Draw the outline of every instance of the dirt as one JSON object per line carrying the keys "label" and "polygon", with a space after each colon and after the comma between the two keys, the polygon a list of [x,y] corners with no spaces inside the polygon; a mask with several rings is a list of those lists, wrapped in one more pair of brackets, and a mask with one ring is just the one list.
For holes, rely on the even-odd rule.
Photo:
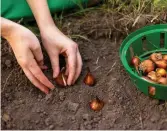
{"label": "dirt", "polygon": [[[63,20],[62,30],[67,34],[71,36],[82,35],[84,37],[78,37],[73,39],[78,43],[83,60],[83,68],[80,77],[74,86],[66,88],[61,88],[57,86],[47,97],[30,83],[17,63],[12,51],[5,40],[2,41],[2,55],[1,60],[2,64],[1,91],[1,97],[2,121],[1,128],[4,129],[48,129],[90,129],[161,129],[167,129],[167,102],[156,100],[144,95],[133,85],[129,78],[120,61],[119,54],[119,49],[122,41],[125,37],[126,32],[125,28],[121,27],[117,21],[121,16],[94,12],[88,14],[85,16],[69,17]],[[100,112],[95,112],[90,109],[88,103],[93,97],[97,96],[106,103],[104,107]],[[87,86],[83,83],[84,76],[86,75],[86,67],[89,67],[95,77],[97,82],[95,86],[91,87]],[[56,85],[56,84],[52,78],[52,71],[48,57],[45,54],[45,64],[49,66],[48,70],[44,72],[49,79]],[[136,29],[145,25],[148,23],[138,23],[135,29]],[[113,21],[116,24],[113,26]]]}

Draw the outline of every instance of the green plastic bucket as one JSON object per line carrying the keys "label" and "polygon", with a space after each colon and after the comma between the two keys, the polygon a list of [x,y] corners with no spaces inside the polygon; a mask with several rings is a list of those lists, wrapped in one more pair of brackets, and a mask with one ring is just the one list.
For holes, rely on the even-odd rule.
{"label": "green plastic bucket", "polygon": [[134,68],[134,67],[131,66],[130,62],[132,58],[132,57],[137,56],[142,60],[147,59],[150,55],[151,54],[155,52],[160,52],[163,54],[167,54],[167,24],[162,24],[158,25],[155,25],[147,26],[136,31],[129,35],[123,42],[120,48],[120,55],[121,61],[125,69],[128,73],[129,74],[132,81],[138,89],[146,95],[150,96],[149,91],[149,87],[153,87],[155,90],[155,95],[151,96],[151,97],[162,100],[167,100],[167,86],[165,85],[152,83],[148,81],[143,79],[140,75],[138,75]]}

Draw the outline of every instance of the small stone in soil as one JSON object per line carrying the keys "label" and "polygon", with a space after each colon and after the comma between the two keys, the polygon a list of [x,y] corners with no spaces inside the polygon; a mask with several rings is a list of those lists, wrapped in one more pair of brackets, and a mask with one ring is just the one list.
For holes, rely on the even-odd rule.
{"label": "small stone in soil", "polygon": [[88,114],[83,114],[83,117],[82,115],[83,120],[91,120],[91,116]]}
{"label": "small stone in soil", "polygon": [[41,99],[42,97],[42,95],[38,95],[38,98]]}
{"label": "small stone in soil", "polygon": [[19,103],[22,104],[25,102],[23,100],[19,100]]}
{"label": "small stone in soil", "polygon": [[6,60],[5,63],[5,65],[9,68],[12,66],[11,61],[12,60]]}
{"label": "small stone in soil", "polygon": [[71,119],[73,121],[75,121],[76,118],[74,117],[76,116],[72,116]]}
{"label": "small stone in soil", "polygon": [[48,114],[44,111],[43,114],[46,115]]}
{"label": "small stone in soil", "polygon": [[64,92],[59,92],[59,96],[61,101],[63,101],[65,99],[65,95]]}
{"label": "small stone in soil", "polygon": [[39,120],[36,120],[35,123],[38,124],[39,122]]}
{"label": "small stone in soil", "polygon": [[95,117],[93,120],[96,122],[100,121],[102,119],[99,117]]}
{"label": "small stone in soil", "polygon": [[2,120],[4,120],[6,122],[10,120],[10,119],[9,115],[5,113],[4,115],[3,113]]}
{"label": "small stone in soil", "polygon": [[50,125],[49,128],[50,130],[54,129],[54,125]]}
{"label": "small stone in soil", "polygon": [[48,126],[49,126],[50,122],[50,118],[46,118],[45,121],[45,125]]}
{"label": "small stone in soil", "polygon": [[44,114],[40,114],[40,117],[43,118],[44,116]]}
{"label": "small stone in soil", "polygon": [[92,127],[89,123],[89,126],[88,124],[86,128],[89,130],[93,129],[92,128]]}
{"label": "small stone in soil", "polygon": [[70,101],[69,100],[67,107],[69,111],[71,111],[75,113],[77,110],[79,106],[79,104],[78,103],[74,103]]}
{"label": "small stone in soil", "polygon": [[84,126],[90,125],[91,123],[91,121],[85,121],[84,124]]}

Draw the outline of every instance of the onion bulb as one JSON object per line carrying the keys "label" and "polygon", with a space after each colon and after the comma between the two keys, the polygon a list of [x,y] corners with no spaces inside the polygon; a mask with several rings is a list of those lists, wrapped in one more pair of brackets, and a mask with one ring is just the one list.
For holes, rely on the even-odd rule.
{"label": "onion bulb", "polygon": [[167,69],[167,61],[163,60],[158,60],[160,61],[156,61],[155,63],[158,68],[160,68]]}
{"label": "onion bulb", "polygon": [[136,56],[132,58],[131,63],[135,68],[139,75],[139,69],[138,68],[140,63],[140,59]]}
{"label": "onion bulb", "polygon": [[148,73],[147,77],[151,79],[151,80],[156,82],[158,78],[158,77],[155,71],[152,71]]}
{"label": "onion bulb", "polygon": [[163,55],[163,60],[167,61],[167,55]]}
{"label": "onion bulb", "polygon": [[142,76],[142,80],[143,79],[151,83],[155,83],[157,82],[153,81],[147,77],[146,76]]}
{"label": "onion bulb", "polygon": [[92,100],[89,104],[91,109],[95,111],[99,111],[103,108],[104,104],[104,102],[97,97],[96,98]]}
{"label": "onion bulb", "polygon": [[95,79],[93,75],[91,73],[89,67],[87,67],[87,74],[84,79],[84,83],[87,85],[92,86],[95,84]]}
{"label": "onion bulb", "polygon": [[154,62],[160,60],[162,60],[163,57],[161,53],[154,53],[150,55],[150,59]]}
{"label": "onion bulb", "polygon": [[149,95],[154,96],[156,92],[156,88],[151,86],[149,88]]}
{"label": "onion bulb", "polygon": [[139,66],[139,69],[144,73],[148,73],[152,71],[154,71],[155,67],[154,63],[150,60],[145,60],[142,62],[141,63]]}
{"label": "onion bulb", "polygon": [[160,84],[167,85],[167,78],[163,77],[161,77],[156,81]]}
{"label": "onion bulb", "polygon": [[157,68],[156,71],[157,75],[163,77],[165,77],[167,74],[166,70],[162,68]]}
{"label": "onion bulb", "polygon": [[58,85],[63,87],[67,86],[67,76],[65,74],[65,68],[63,67],[61,71],[58,76],[57,76],[55,80]]}

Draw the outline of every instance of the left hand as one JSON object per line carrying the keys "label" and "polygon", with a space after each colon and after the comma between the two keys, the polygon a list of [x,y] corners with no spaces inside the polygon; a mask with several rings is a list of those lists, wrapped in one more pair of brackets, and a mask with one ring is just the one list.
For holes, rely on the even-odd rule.
{"label": "left hand", "polygon": [[51,27],[48,27],[43,30],[43,32],[41,29],[41,35],[43,44],[50,58],[53,70],[53,76],[55,79],[58,75],[60,71],[59,62],[59,54],[65,53],[66,57],[66,75],[68,75],[68,77],[67,84],[70,85],[74,84],[81,72],[82,68],[82,61],[81,56],[79,51],[78,46],[76,43],[66,36],[55,26]]}

